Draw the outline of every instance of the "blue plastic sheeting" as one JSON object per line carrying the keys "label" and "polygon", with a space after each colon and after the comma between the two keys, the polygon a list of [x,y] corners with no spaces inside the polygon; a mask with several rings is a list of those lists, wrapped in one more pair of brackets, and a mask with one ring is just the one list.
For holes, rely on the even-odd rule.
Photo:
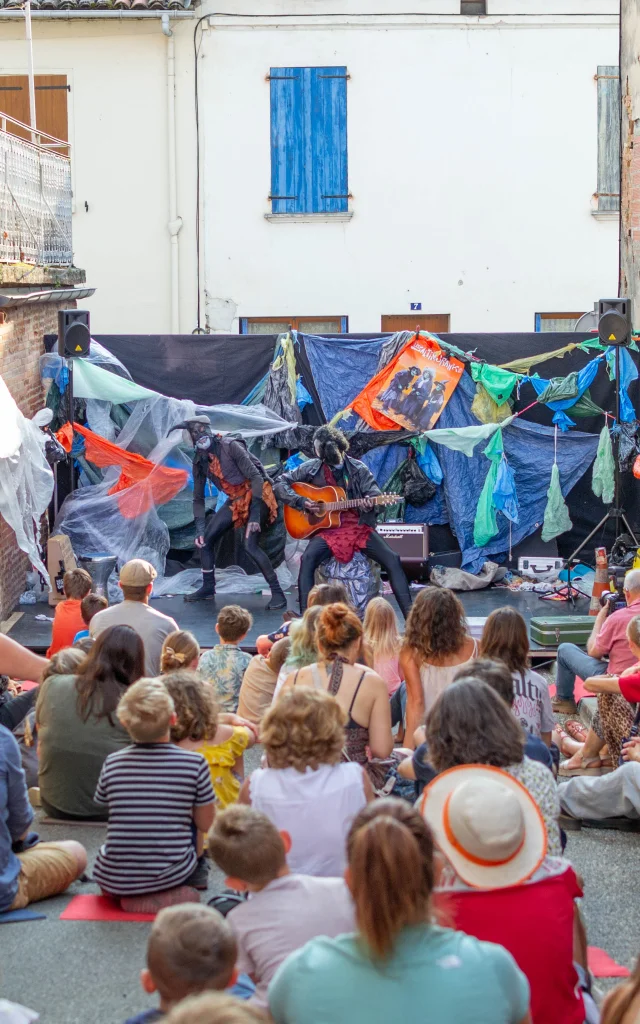
{"label": "blue plastic sheeting", "polygon": [[[569,399],[544,403],[551,409],[555,411],[552,420],[563,432],[576,425],[564,411],[571,408],[581,397],[594,380],[600,366],[603,356],[597,356],[578,372],[576,382],[578,390],[577,394]],[[531,383],[538,396],[542,394],[550,384],[549,380],[535,376],[526,379]]]}
{"label": "blue plastic sheeting", "polygon": [[[509,549],[509,521],[498,513],[499,533],[481,550],[473,544],[473,530],[477,504],[487,474],[488,462],[480,444],[471,458],[440,445],[433,445],[445,478],[431,502],[421,508],[406,506],[406,522],[450,523],[458,539],[463,556],[463,569],[477,574],[488,557],[503,556]],[[511,542],[514,546],[542,525],[554,455],[554,428],[517,419],[503,431],[504,450],[514,477],[519,503],[519,522],[511,526]],[[366,385],[377,370],[379,351],[384,339],[336,339],[305,335],[304,342],[321,403],[328,419],[347,406]],[[574,430],[569,434],[559,434],[557,452],[562,489],[565,496],[586,471],[595,458],[599,437]],[[475,395],[475,385],[466,370],[437,422],[438,427],[458,427],[479,424],[470,407]],[[382,486],[406,456],[406,449],[398,444],[371,451],[364,460]],[[345,427],[353,426],[354,418],[338,424]]]}
{"label": "blue plastic sheeting", "polygon": [[[626,348],[619,348],[620,362],[620,421],[625,422],[633,422],[637,417],[633,404],[628,393],[628,388],[638,377],[638,370],[630,354]],[[616,349],[611,345],[606,352],[606,357],[610,379],[615,379],[615,357]]]}
{"label": "blue plastic sheeting", "polygon": [[[509,550],[509,521],[498,513],[499,533],[481,550],[472,542],[477,503],[487,475],[488,463],[479,445],[471,458],[440,445],[435,445],[445,479],[444,489],[449,520],[456,535],[463,555],[462,567],[472,573],[479,573],[487,557],[502,556]],[[513,471],[519,502],[519,523],[511,526],[511,543],[513,547],[542,525],[554,455],[554,428],[518,419],[503,431],[504,452]],[[563,494],[567,494],[594,461],[599,437],[573,430],[570,434],[558,434],[557,457]],[[438,421],[439,427],[464,426],[478,423],[470,410],[476,387],[466,371]]]}

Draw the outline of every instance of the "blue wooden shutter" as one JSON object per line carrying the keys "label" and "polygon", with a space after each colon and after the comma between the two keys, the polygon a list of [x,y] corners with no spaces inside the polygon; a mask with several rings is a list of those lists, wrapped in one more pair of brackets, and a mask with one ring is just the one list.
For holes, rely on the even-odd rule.
{"label": "blue wooden shutter", "polygon": [[598,172],[597,187],[599,211],[618,211],[620,207],[620,123],[621,117],[619,68],[615,66],[598,66],[597,71],[597,112],[598,134]]}
{"label": "blue wooden shutter", "polygon": [[322,68],[271,68],[271,189],[273,213],[313,213],[346,211],[348,207],[346,67]]}

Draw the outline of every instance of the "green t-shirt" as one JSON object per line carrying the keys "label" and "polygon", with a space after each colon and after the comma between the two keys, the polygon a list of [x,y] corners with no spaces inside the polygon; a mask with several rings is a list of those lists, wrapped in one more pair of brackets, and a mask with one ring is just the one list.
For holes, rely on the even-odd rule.
{"label": "green t-shirt", "polygon": [[294,953],[281,965],[269,988],[269,1007],[276,1024],[351,1024],[355,1021],[365,1021],[369,1024],[389,1024],[394,1021],[413,1024],[520,1024],[529,1008],[529,984],[510,954],[503,947],[478,940],[463,933],[430,925],[405,928],[399,937],[392,957],[381,966],[371,961],[356,935],[343,935],[335,939],[316,938]]}
{"label": "green t-shirt", "polygon": [[132,743],[128,735],[112,714],[113,724],[105,717],[98,719],[92,716],[86,723],[79,716],[76,705],[76,677],[72,675],[52,676],[43,683],[38,699],[36,713],[39,747],[39,783],[43,805],[46,811],[63,817],[106,818],[108,813],[103,805],[95,804],[93,798],[104,761],[109,754]]}

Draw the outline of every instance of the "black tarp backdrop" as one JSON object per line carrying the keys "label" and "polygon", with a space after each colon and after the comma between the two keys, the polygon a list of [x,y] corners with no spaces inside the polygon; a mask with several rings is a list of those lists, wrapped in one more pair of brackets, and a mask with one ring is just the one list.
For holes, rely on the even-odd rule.
{"label": "black tarp backdrop", "polygon": [[[191,399],[199,404],[240,404],[268,370],[277,340],[275,335],[189,335],[167,336],[145,335],[97,335],[96,339],[123,362],[137,383],[171,397]],[[517,358],[549,352],[592,337],[586,333],[527,333],[473,334],[454,333],[443,335],[443,339],[488,362],[498,365]],[[559,552],[566,556],[584,539],[606,512],[606,507],[591,491],[591,474],[589,470],[569,494],[568,503],[575,529],[557,539]],[[599,353],[577,349],[560,359],[556,358],[539,363],[531,370],[544,378],[563,377],[581,368]],[[299,372],[314,401],[304,412],[304,422],[311,423],[323,422],[322,406],[312,378],[304,343],[301,338],[296,354]],[[623,477],[622,498],[631,524],[640,530],[640,482],[627,472]],[[603,369],[598,374],[590,389],[593,402],[612,414],[615,408],[614,389]],[[614,527],[610,522],[589,544],[585,552],[586,561],[593,560],[593,547],[600,543],[611,544]],[[551,425],[552,411],[537,404],[525,413],[524,419]],[[577,430],[598,434],[604,425],[602,415],[577,420]],[[525,383],[515,404],[515,412],[536,400],[533,388]],[[349,338],[388,338],[389,334],[349,334]],[[637,385],[633,384],[630,393],[631,401],[637,406]],[[335,335],[337,345],[346,335]]]}

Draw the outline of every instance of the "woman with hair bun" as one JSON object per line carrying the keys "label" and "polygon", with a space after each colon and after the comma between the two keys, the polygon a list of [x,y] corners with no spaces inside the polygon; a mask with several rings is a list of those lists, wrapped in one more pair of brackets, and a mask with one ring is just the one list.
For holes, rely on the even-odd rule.
{"label": "woman with hair bun", "polygon": [[200,657],[200,647],[194,635],[190,631],[178,630],[167,635],[163,642],[161,652],[161,675],[182,670],[197,670]]}
{"label": "woman with hair bun", "polygon": [[371,1024],[386,1024],[397,1019],[406,1024],[454,1022],[458,1024],[531,1024],[528,982],[510,954],[502,947],[432,923],[432,895],[434,887],[434,851],[432,833],[420,814],[401,800],[383,799],[371,803],[355,817],[347,838],[348,865],[345,877],[354,901],[357,932],[333,939],[318,937],[288,957],[277,972],[269,988],[269,1009],[276,1024],[350,1024],[361,1020]]}
{"label": "woman with hair bun", "polygon": [[323,608],[317,621],[316,638],[319,656],[318,661],[291,674],[284,683],[283,692],[302,686],[323,690],[334,696],[347,715],[346,736],[343,759],[368,766],[368,749],[373,758],[386,759],[391,754],[394,745],[387,688],[380,676],[369,668],[356,662],[363,635],[363,626],[356,613],[342,603],[334,603]]}

